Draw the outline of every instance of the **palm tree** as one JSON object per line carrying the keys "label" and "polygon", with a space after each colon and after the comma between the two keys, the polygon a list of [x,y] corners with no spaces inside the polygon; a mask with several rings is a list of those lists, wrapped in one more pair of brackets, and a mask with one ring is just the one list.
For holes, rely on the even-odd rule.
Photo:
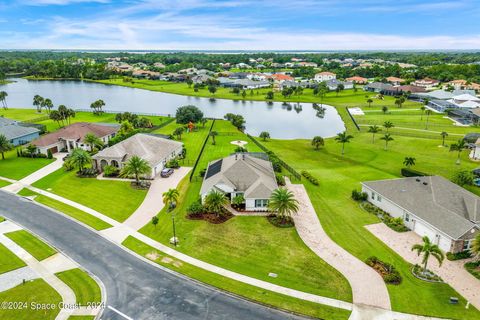
{"label": "palm tree", "polygon": [[390,135],[392,134],[387,133],[382,137],[380,139],[385,141],[385,150],[387,150],[389,141],[393,141],[395,139]]}
{"label": "palm tree", "polygon": [[385,115],[388,111],[388,107],[387,106],[383,106],[382,109],[382,111]]}
{"label": "palm tree", "polygon": [[320,136],[316,136],[312,139],[311,144],[311,145],[315,147],[316,151],[317,150],[322,146],[324,146],[324,139]]}
{"label": "palm tree", "polygon": [[35,95],[33,99],[33,104],[36,108],[39,113],[41,112],[42,104],[44,100],[44,98],[39,95]]}
{"label": "palm tree", "polygon": [[343,132],[336,135],[335,139],[338,143],[342,143],[342,156],[344,155],[344,151],[345,143],[349,143],[351,139],[355,138],[351,135],[349,135],[345,132]]}
{"label": "palm tree", "polygon": [[390,121],[385,121],[383,125],[384,127],[384,129],[385,127],[388,134],[389,130],[389,129],[394,127],[394,124]]}
{"label": "palm tree", "polygon": [[426,110],[426,112],[425,112],[427,117],[426,120],[425,130],[426,129],[428,129],[429,119],[430,114],[431,116],[432,111],[430,110]]}
{"label": "palm tree", "polygon": [[228,200],[227,198],[223,193],[216,190],[213,190],[209,193],[208,193],[204,200],[204,204],[206,209],[211,213],[214,213],[217,217],[221,215],[224,211],[224,207],[228,204]]}
{"label": "palm tree", "polygon": [[173,133],[173,135],[177,136],[177,139],[180,140],[181,140],[181,137],[184,131],[184,128],[183,127],[179,127],[175,129]]}
{"label": "palm tree", "polygon": [[372,125],[374,126],[369,126],[368,132],[371,133],[372,133],[372,143],[375,143],[375,134],[380,132],[381,130],[381,128],[376,125]]}
{"label": "palm tree", "polygon": [[0,152],[3,160],[5,159],[4,154],[4,153],[13,149],[13,146],[4,134],[0,134]]}
{"label": "palm tree", "polygon": [[84,138],[84,142],[86,143],[90,146],[90,150],[93,151],[95,147],[102,147],[103,145],[103,141],[94,134],[92,133],[87,133]]}
{"label": "palm tree", "polygon": [[373,103],[373,100],[369,98],[369,100],[368,98],[366,102],[368,103],[368,107],[371,107],[371,103]]}
{"label": "palm tree", "polygon": [[129,176],[134,175],[135,177],[136,183],[138,186],[140,176],[143,175],[150,173],[152,169],[151,168],[147,161],[143,159],[138,156],[132,156],[124,166],[122,170],[122,175]]}
{"label": "palm tree", "polygon": [[412,246],[411,250],[413,251],[417,251],[419,257],[422,253],[423,255],[422,264],[423,262],[423,271],[424,273],[427,269],[427,265],[430,255],[437,259],[437,262],[438,260],[440,267],[444,259],[444,255],[443,253],[437,245],[431,243],[430,239],[426,236],[425,236],[421,239],[423,240],[423,244],[416,244]]}
{"label": "palm tree", "polygon": [[43,100],[42,99],[41,106],[45,108],[46,108],[48,114],[49,112],[50,114],[51,109],[54,107],[53,103],[50,98],[49,100],[48,98]]}
{"label": "palm tree", "polygon": [[414,166],[416,162],[416,158],[412,157],[405,157],[405,160],[404,158],[403,164],[407,167]]}
{"label": "palm tree", "polygon": [[457,143],[454,143],[450,145],[450,149],[451,153],[453,151],[459,152],[458,153],[456,164],[459,165],[461,160],[460,161],[461,152],[466,148],[466,144],[464,140],[463,139],[459,139]]}
{"label": "palm tree", "polygon": [[162,194],[163,202],[167,207],[169,210],[175,206],[177,202],[179,196],[179,192],[178,190],[174,188],[170,188],[170,189]]}
{"label": "palm tree", "polygon": [[4,91],[0,91],[0,100],[2,103],[4,109],[7,110],[8,108],[6,101],[6,97],[8,96],[8,93]]}
{"label": "palm tree", "polygon": [[426,109],[426,107],[425,106],[421,106],[420,108],[421,112],[421,120],[423,120],[423,115]]}
{"label": "palm tree", "polygon": [[440,133],[440,134],[442,138],[442,146],[445,146],[445,139],[448,135],[448,133],[444,131]]}
{"label": "palm tree", "polygon": [[264,131],[260,133],[259,137],[263,139],[263,141],[267,141],[265,140],[270,139],[270,135],[269,132]]}
{"label": "palm tree", "polygon": [[210,137],[211,135],[212,139],[212,145],[215,145],[216,143],[215,137],[218,136],[218,132],[216,131],[211,131],[209,134]]}
{"label": "palm tree", "polygon": [[282,223],[293,214],[298,212],[299,208],[299,203],[294,197],[292,192],[285,188],[279,188],[275,190],[271,194],[268,205],[268,209],[273,212],[282,219]]}
{"label": "palm tree", "polygon": [[74,149],[71,155],[68,160],[69,161],[76,167],[78,168],[78,172],[81,172],[87,164],[91,163],[91,157],[89,153],[83,149],[79,148],[75,148],[77,149]]}
{"label": "palm tree", "polygon": [[477,234],[471,245],[470,250],[470,251],[474,256],[479,257],[480,257],[480,234]]}

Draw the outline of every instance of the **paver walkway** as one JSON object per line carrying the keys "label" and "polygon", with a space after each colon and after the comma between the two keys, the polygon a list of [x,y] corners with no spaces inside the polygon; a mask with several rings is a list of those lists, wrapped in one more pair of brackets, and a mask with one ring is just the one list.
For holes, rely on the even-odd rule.
{"label": "paver walkway", "polygon": [[178,169],[174,170],[174,172],[170,177],[166,178],[157,177],[153,180],[146,196],[142,204],[137,209],[124,223],[126,225],[136,230],[140,229],[148,223],[156,215],[163,209],[164,205],[162,198],[163,193],[172,188],[176,188],[182,179],[189,173],[192,168],[188,167],[181,167]]}
{"label": "paver walkway", "polygon": [[[463,264],[466,262],[461,260],[455,261],[450,261],[445,259],[440,268],[436,259],[431,259],[427,267],[438,275],[464,297],[474,306],[480,310],[480,280],[477,279],[464,269]],[[422,243],[421,237],[412,231],[408,232],[399,233],[389,228],[384,223],[379,223],[366,226],[367,229],[391,248],[407,261],[413,264],[417,263],[421,265],[422,258],[418,256],[416,252],[411,251],[411,247],[415,244]]]}
{"label": "paver walkway", "polygon": [[14,182],[10,185],[3,188],[3,190],[9,191],[14,193],[18,192],[26,186],[30,185],[48,175],[61,168],[63,164],[63,159],[68,153],[57,153],[54,155],[55,161],[45,166],[20,180]]}
{"label": "paver walkway", "polygon": [[353,302],[356,304],[361,304],[389,310],[391,309],[390,301],[388,291],[384,282],[380,275],[371,268],[331,240],[322,227],[305,188],[302,184],[293,184],[287,179],[287,187],[295,196],[299,203],[299,212],[293,217],[297,231],[299,235],[307,246],[330,265],[341,273],[349,281],[353,294]]}

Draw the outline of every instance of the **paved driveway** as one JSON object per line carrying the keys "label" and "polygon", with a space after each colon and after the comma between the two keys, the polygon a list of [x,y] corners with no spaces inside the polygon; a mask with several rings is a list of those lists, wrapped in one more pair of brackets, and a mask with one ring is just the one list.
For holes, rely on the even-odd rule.
{"label": "paved driveway", "polygon": [[[134,319],[226,319],[230,320],[239,319],[303,319],[298,317],[234,297],[165,270],[160,269],[128,253],[96,233],[63,216],[29,201],[7,193],[0,191],[0,214],[20,224],[55,246],[99,278],[105,286],[107,295],[107,304]],[[102,319],[126,319],[108,307],[107,308]]]}
{"label": "paved driveway", "polygon": [[[463,265],[466,261],[450,261],[445,259],[440,268],[435,258],[431,258],[427,267],[438,275],[469,301],[473,305],[480,310],[480,281],[474,277],[464,269]],[[417,263],[421,265],[421,259],[416,252],[411,251],[411,247],[415,244],[422,244],[421,237],[412,231],[401,233],[396,232],[382,223],[367,225],[366,228],[401,256],[407,261],[413,264]]]}

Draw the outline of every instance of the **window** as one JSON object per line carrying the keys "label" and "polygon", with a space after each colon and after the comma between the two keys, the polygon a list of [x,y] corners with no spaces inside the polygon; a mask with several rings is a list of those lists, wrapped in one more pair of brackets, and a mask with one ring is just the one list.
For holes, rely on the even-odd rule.
{"label": "window", "polygon": [[380,202],[381,202],[382,199],[380,195],[377,195],[377,201]]}
{"label": "window", "polygon": [[256,199],[255,202],[255,207],[263,208],[267,206],[268,204],[268,199]]}
{"label": "window", "polygon": [[372,191],[371,196],[372,200],[375,200],[375,193],[373,192]]}
{"label": "window", "polygon": [[471,240],[464,240],[463,245],[463,250],[465,251],[470,249],[470,246]]}
{"label": "window", "polygon": [[405,221],[408,222],[410,221],[410,218],[408,213],[405,213]]}

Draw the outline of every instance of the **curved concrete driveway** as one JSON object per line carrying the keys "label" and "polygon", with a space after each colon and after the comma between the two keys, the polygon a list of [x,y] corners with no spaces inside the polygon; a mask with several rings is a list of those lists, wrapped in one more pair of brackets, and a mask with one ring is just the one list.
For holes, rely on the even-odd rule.
{"label": "curved concrete driveway", "polygon": [[[167,271],[162,270],[139,259],[110,242],[94,232],[50,210],[18,197],[4,192],[0,192],[0,211],[2,215],[32,231],[65,253],[99,278],[105,285],[107,296],[107,305],[134,319],[302,319],[296,316],[269,308],[237,298],[202,285]],[[107,308],[102,319],[126,319],[112,309]]]}
{"label": "curved concrete driveway", "polygon": [[322,227],[305,188],[302,184],[292,184],[287,180],[287,187],[295,196],[299,203],[300,210],[297,214],[293,216],[296,228],[299,235],[307,246],[330,265],[341,273],[349,281],[353,294],[353,300],[354,304],[366,305],[389,310],[391,309],[390,301],[388,291],[384,282],[379,274],[334,242],[326,233]]}

